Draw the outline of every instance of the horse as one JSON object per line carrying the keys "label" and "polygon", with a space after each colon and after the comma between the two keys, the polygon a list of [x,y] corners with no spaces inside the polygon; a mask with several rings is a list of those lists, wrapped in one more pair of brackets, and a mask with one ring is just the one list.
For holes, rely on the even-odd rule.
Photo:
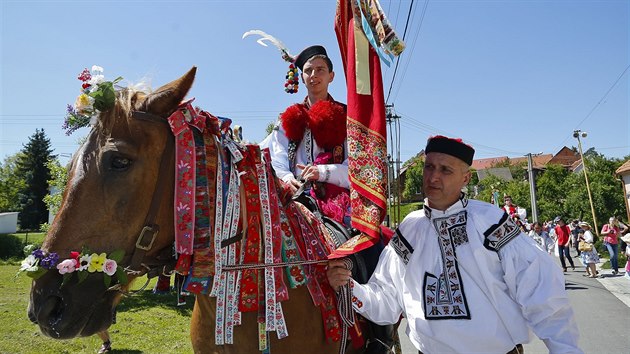
{"label": "horse", "polygon": [[[107,329],[111,324],[113,311],[124,293],[129,292],[129,283],[140,276],[172,261],[172,250],[175,238],[174,203],[174,173],[175,159],[172,152],[176,141],[166,119],[176,111],[192,86],[197,71],[194,67],[186,74],[150,93],[137,91],[127,88],[116,91],[116,100],[113,108],[100,113],[85,142],[75,154],[68,168],[68,181],[61,206],[42,244],[42,251],[66,256],[81,246],[87,246],[92,252],[109,254],[121,250],[125,252],[119,266],[126,268],[129,282],[110,287],[103,284],[103,277],[91,274],[80,282],[74,278],[66,283],[58,272],[49,271],[32,282],[28,314],[31,321],[38,324],[42,333],[52,338],[61,339],[89,336]],[[282,302],[289,335],[281,340],[272,334],[268,336],[269,345],[273,353],[332,353],[340,350],[341,341],[327,341],[321,313],[315,307],[306,286],[288,289],[288,300]],[[259,351],[257,312],[243,312],[240,326],[235,326],[233,344],[215,345],[216,299],[204,294],[196,295],[189,332],[195,353],[254,353]],[[349,347],[347,353],[361,352]]]}

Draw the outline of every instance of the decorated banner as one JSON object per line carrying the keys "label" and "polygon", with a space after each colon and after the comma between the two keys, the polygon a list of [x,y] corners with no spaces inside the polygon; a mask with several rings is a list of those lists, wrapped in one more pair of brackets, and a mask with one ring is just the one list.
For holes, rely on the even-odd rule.
{"label": "decorated banner", "polygon": [[400,54],[404,47],[387,21],[377,1],[338,0],[335,29],[341,53],[347,85],[347,116],[348,162],[351,196],[352,226],[362,232],[338,248],[330,257],[334,258],[354,253],[367,248],[379,241],[381,224],[387,212],[386,199],[388,176],[385,104],[380,63],[380,58]]}

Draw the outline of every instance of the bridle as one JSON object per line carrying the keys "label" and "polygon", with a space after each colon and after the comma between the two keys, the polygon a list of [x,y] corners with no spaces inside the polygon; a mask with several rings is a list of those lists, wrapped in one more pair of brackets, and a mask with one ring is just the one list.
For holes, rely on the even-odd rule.
{"label": "bridle", "polygon": [[[166,188],[167,176],[172,173],[172,166],[171,162],[174,158],[174,144],[167,142],[161,156],[160,164],[158,174],[151,201],[147,214],[145,218],[144,225],[136,240],[135,246],[130,263],[125,269],[126,274],[137,277],[147,275],[147,281],[141,289],[136,291],[143,290],[151,279],[159,275],[170,275],[174,272],[176,260],[171,246],[164,248],[155,257],[147,258],[147,254],[153,247],[160,229],[159,225],[155,222]],[[156,123],[168,125],[168,121],[162,117],[147,112],[133,111],[131,115],[132,118]],[[128,291],[123,291],[120,283],[118,283],[108,289],[108,291],[118,291],[125,295],[129,293]]]}

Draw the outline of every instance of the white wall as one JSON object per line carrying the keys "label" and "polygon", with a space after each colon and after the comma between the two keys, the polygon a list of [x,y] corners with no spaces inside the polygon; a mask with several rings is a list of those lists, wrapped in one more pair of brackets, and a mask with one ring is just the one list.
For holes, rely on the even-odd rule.
{"label": "white wall", "polygon": [[0,213],[0,234],[15,233],[17,229],[18,212],[7,212],[3,213]]}

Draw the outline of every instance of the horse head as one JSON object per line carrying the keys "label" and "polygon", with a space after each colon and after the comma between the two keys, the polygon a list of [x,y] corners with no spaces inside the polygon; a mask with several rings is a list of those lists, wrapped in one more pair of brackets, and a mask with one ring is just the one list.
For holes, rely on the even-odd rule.
{"label": "horse head", "polygon": [[[72,251],[80,251],[84,247],[97,254],[125,253],[117,266],[125,268],[129,282],[146,272],[149,264],[159,263],[165,253],[171,254],[173,239],[173,210],[174,156],[170,152],[174,144],[173,136],[168,126],[167,117],[174,112],[192,85],[196,71],[194,67],[180,78],[150,93],[127,88],[116,92],[116,102],[113,108],[101,113],[86,140],[75,154],[68,168],[68,181],[61,206],[42,245],[42,251],[58,254],[61,259],[69,258]],[[111,324],[113,310],[130,283],[119,282],[116,286],[106,286],[103,272],[88,273],[81,282],[76,276],[65,282],[61,273],[54,268],[32,282],[28,312],[30,320],[38,324],[42,332],[50,337],[62,339],[91,335],[108,328]],[[168,171],[159,178],[161,168]],[[147,233],[147,222],[150,218],[151,223]]]}

